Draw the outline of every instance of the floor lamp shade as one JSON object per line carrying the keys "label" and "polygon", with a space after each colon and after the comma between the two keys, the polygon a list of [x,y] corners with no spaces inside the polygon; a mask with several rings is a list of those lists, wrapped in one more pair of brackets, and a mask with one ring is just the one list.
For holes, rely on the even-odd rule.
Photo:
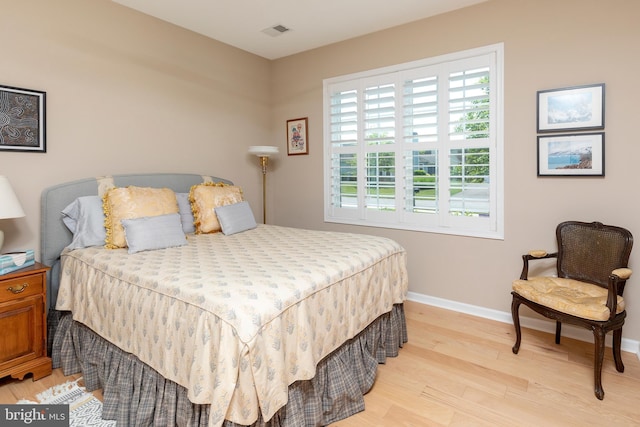
{"label": "floor lamp shade", "polygon": [[278,147],[274,146],[252,146],[250,147],[249,148],[249,153],[255,155],[259,157],[269,157],[269,156],[277,154],[279,151]]}

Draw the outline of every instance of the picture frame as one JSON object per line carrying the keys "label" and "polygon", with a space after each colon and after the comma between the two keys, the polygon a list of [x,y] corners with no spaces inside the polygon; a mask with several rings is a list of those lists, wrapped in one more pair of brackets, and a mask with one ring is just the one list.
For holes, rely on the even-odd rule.
{"label": "picture frame", "polygon": [[308,129],[308,117],[293,119],[286,121],[287,147],[287,151],[288,155],[307,155],[309,152]]}
{"label": "picture frame", "polygon": [[550,132],[604,129],[605,93],[605,84],[596,84],[538,91],[537,96],[537,127],[538,133]]}
{"label": "picture frame", "polygon": [[0,115],[3,119],[0,123],[0,151],[17,151],[46,153],[46,92],[0,85]]}
{"label": "picture frame", "polygon": [[590,133],[547,135],[539,135],[537,151],[538,165],[538,176],[605,176],[605,167],[604,132]]}

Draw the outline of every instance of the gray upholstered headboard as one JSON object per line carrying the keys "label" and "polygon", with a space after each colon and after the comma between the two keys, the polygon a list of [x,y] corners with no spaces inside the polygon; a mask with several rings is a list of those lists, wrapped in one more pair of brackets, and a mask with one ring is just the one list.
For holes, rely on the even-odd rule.
{"label": "gray upholstered headboard", "polygon": [[47,307],[54,307],[58,292],[60,268],[59,264],[61,251],[71,243],[72,237],[71,233],[63,223],[61,212],[65,207],[80,196],[99,195],[99,183],[112,182],[116,187],[135,186],[162,188],[170,188],[176,192],[188,192],[193,185],[207,181],[233,183],[228,180],[212,176],[206,176],[194,174],[170,173],[158,173],[156,174],[142,174],[116,175],[105,177],[90,178],[63,183],[44,189],[41,196],[41,262],[52,268],[47,278]]}

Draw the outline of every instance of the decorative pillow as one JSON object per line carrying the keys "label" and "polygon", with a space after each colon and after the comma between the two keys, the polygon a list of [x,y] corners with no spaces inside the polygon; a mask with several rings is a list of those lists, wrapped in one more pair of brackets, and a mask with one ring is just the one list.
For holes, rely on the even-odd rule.
{"label": "decorative pillow", "polygon": [[215,210],[222,231],[225,235],[229,235],[256,228],[257,226],[253,213],[249,204],[246,200],[238,203],[216,207]]}
{"label": "decorative pillow", "polygon": [[147,217],[143,217],[131,219],[122,219],[122,223],[128,247],[128,253],[132,254],[141,251],[161,249],[185,245],[187,242],[186,237],[183,231],[180,215],[177,213]]}
{"label": "decorative pillow", "polygon": [[72,243],[66,247],[70,249],[82,248],[92,246],[99,246],[104,245],[106,236],[104,223],[105,219],[102,203],[102,199],[98,196],[83,196],[78,198],[62,210],[62,221],[73,234]]}
{"label": "decorative pillow", "polygon": [[193,213],[191,208],[191,204],[189,200],[189,193],[176,193],[176,197],[178,203],[182,226],[184,233],[195,233],[194,218]]}
{"label": "decorative pillow", "polygon": [[127,247],[127,245],[121,220],[175,213],[179,211],[175,193],[169,188],[155,188],[130,186],[114,188],[107,191],[103,198],[103,205],[105,216],[105,224],[106,232],[105,247],[111,249]]}
{"label": "decorative pillow", "polygon": [[221,228],[215,212],[216,207],[237,203],[243,201],[242,191],[239,187],[221,183],[214,183],[208,182],[192,186],[190,192],[190,200],[194,218],[194,222],[196,233],[206,233],[219,232]]}

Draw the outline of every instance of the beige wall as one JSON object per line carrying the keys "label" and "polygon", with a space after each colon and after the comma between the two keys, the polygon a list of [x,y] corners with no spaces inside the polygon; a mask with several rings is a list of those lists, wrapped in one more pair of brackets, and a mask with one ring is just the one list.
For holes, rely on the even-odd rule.
{"label": "beige wall", "polygon": [[136,12],[108,0],[22,0],[4,2],[0,16],[0,38],[3,42],[0,63],[0,84],[47,91],[47,154],[0,151],[0,174],[8,176],[26,211],[26,219],[0,221],[6,235],[4,251],[39,247],[39,207],[41,190],[47,186],[75,179],[118,173],[185,172],[222,176],[232,180],[243,187],[247,198],[253,206],[261,206],[260,174],[256,158],[247,154],[248,145],[263,144],[270,131],[269,110],[269,61]]}
{"label": "beige wall", "polygon": [[[479,5],[275,61],[273,65],[274,139],[285,141],[284,124],[287,118],[309,116],[310,155],[284,158],[274,167],[272,203],[276,210],[273,217],[277,224],[326,229],[364,232],[394,238],[408,250],[410,291],[505,312],[510,312],[510,282],[520,274],[522,253],[534,248],[555,249],[554,230],[557,223],[569,219],[604,222],[627,227],[640,238],[639,202],[636,197],[636,159],[640,158],[640,145],[637,141],[636,107],[640,94],[637,83],[640,66],[637,43],[640,38],[640,2],[633,0],[598,1],[594,0],[493,0]],[[323,223],[322,80],[326,78],[486,45],[505,42],[505,239],[501,241],[426,233],[338,225]],[[537,178],[536,173],[536,91],[592,83],[606,83],[606,178]],[[629,312],[623,336],[640,341],[640,248],[632,254],[631,266],[638,269],[638,276],[630,280],[626,293]]]}
{"label": "beige wall", "polygon": [[[635,101],[640,98],[636,83],[640,64],[636,44],[640,37],[640,3],[635,0],[493,0],[473,7],[271,62],[130,10],[107,0],[23,0],[4,3],[0,17],[0,35],[4,41],[0,72],[0,84],[47,91],[47,154],[0,152],[0,173],[9,176],[27,212],[27,218],[0,222],[7,235],[4,250],[39,247],[39,196],[44,187],[72,179],[108,174],[144,172],[191,172],[224,176],[241,185],[259,220],[261,216],[261,178],[256,161],[245,153],[249,145],[278,144],[284,153],[271,163],[268,178],[268,218],[271,223],[308,228],[353,231],[388,236],[400,242],[409,252],[410,291],[508,313],[511,280],[520,274],[520,254],[532,248],[555,248],[554,226],[564,219],[594,220],[621,225],[640,235],[634,191],[634,158],[640,158],[640,145],[635,140]],[[505,240],[493,240],[323,223],[322,114],[322,79],[330,77],[496,43],[505,43]],[[536,178],[535,91],[600,82],[606,83],[606,178]],[[309,116],[310,155],[286,157],[285,120]],[[624,337],[640,341],[640,271],[627,288],[629,311]],[[640,269],[639,250],[632,254],[631,266]]]}

